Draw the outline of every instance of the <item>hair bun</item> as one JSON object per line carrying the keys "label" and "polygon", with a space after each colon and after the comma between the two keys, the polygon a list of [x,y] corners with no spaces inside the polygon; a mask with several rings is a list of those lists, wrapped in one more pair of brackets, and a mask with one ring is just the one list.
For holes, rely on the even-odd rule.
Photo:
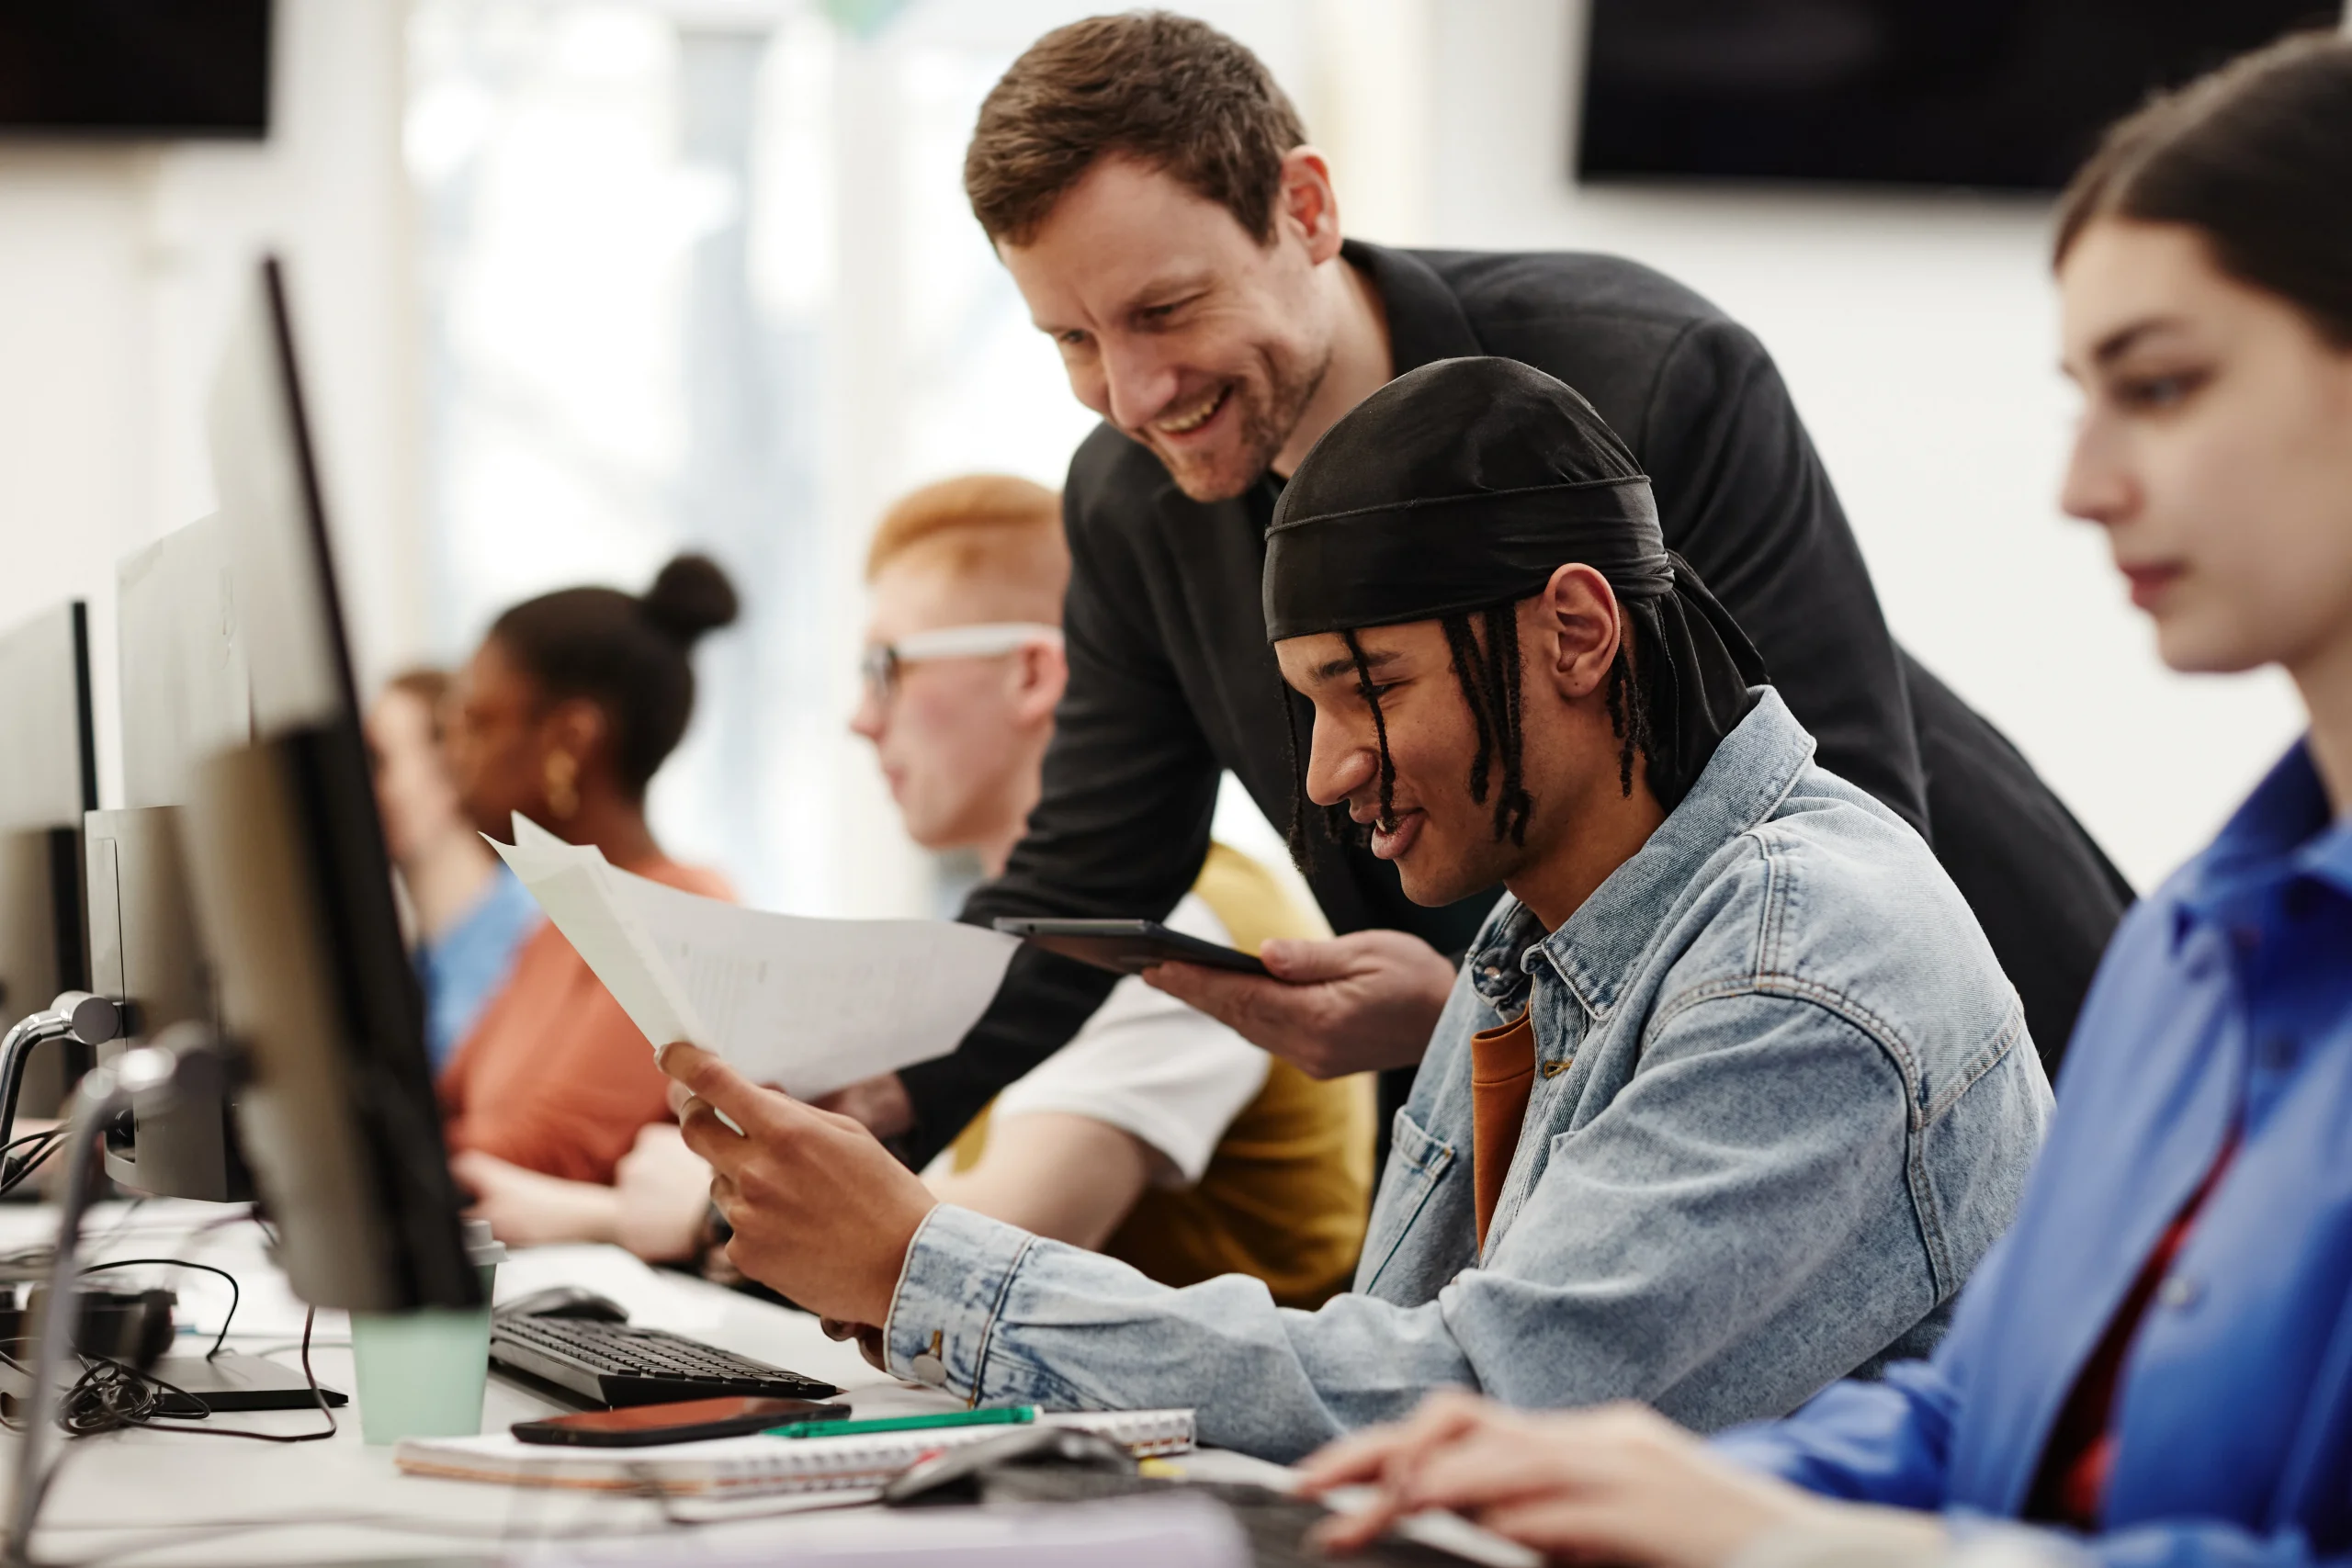
{"label": "hair bun", "polygon": [[678,556],[666,564],[639,601],[645,615],[653,625],[688,647],[707,633],[735,622],[740,607],[737,592],[724,570],[704,554],[690,553]]}

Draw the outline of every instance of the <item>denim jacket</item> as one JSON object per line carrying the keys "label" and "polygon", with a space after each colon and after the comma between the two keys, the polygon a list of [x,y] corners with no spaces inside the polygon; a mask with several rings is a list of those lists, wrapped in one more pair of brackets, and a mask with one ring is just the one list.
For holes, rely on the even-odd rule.
{"label": "denim jacket", "polygon": [[[1353,1291],[1311,1313],[1276,1308],[1261,1281],[1237,1275],[1172,1290],[1112,1260],[943,1204],[911,1244],[885,1329],[890,1370],[984,1404],[1031,1402],[1064,1408],[1195,1406],[1203,1441],[1291,1459],[1349,1429],[1404,1415],[1434,1385],[1470,1386],[1520,1406],[1561,1406],[1631,1396],[1702,1430],[1791,1410],[1832,1380],[1932,1346],[1961,1283],[2009,1220],[2049,1113],[2051,1097],[2017,999],[1961,897],[1915,832],[1864,793],[1811,764],[1813,739],[1767,687],[1662,827],[1555,933],[1505,897],[1471,949],[1396,1130]],[[1531,1009],[1539,1070],[1483,1254],[1474,1242],[1470,1038]]]}

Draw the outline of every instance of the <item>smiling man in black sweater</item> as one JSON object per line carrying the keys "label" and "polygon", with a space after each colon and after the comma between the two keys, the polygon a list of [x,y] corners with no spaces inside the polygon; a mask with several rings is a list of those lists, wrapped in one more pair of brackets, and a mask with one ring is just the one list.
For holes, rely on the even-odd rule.
{"label": "smiling man in black sweater", "polygon": [[[1749,635],[1826,767],[1871,792],[1926,835],[1984,924],[2052,1066],[2129,887],[2015,749],[1894,644],[1837,497],[1770,357],[1752,335],[1690,290],[1637,264],[1601,255],[1404,252],[1342,239],[1329,173],[1278,85],[1250,52],[1197,20],[1144,11],[1080,22],[1048,34],[1015,62],[985,102],[967,159],[967,193],[1040,327],[1060,348],[1075,395],[1105,420],[1073,457],[1064,497],[1074,569],[1065,615],[1070,677],[1029,831],[1001,877],[973,894],[963,916],[1160,917],[1182,897],[1203,863],[1221,772],[1230,769],[1278,825],[1290,814],[1293,757],[1312,720],[1279,678],[1260,607],[1265,531],[1283,479],[1340,416],[1395,376],[1439,358],[1492,354],[1532,364],[1581,391],[1634,450],[1653,480],[1667,544],[1689,559]],[[1283,983],[1170,964],[1152,979],[1313,1072],[1410,1068],[1427,1040],[1461,952],[1493,897],[1428,910],[1403,897],[1392,867],[1311,826],[1295,834],[1334,942],[1272,944],[1264,956]],[[1107,995],[1115,976],[1024,950],[989,1011],[955,1054],[853,1090],[841,1102],[922,1161],[997,1091],[1069,1039]]]}

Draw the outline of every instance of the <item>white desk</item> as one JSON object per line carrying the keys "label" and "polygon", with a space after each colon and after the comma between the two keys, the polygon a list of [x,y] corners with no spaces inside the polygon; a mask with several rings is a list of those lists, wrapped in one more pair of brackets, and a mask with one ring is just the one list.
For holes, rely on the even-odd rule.
{"label": "white desk", "polygon": [[[141,1429],[60,1442],[63,1461],[42,1514],[35,1549],[40,1562],[150,1565],[474,1560],[487,1562],[548,1537],[589,1532],[602,1540],[665,1529],[661,1505],[647,1500],[407,1476],[394,1471],[390,1450],[363,1444],[356,1402],[337,1412],[341,1429],[330,1441],[288,1446]],[[852,1346],[827,1340],[813,1317],[643,1265],[616,1247],[569,1247],[514,1253],[499,1273],[497,1295],[503,1300],[553,1284],[582,1284],[628,1306],[633,1322],[678,1332],[841,1385],[861,1416],[950,1407],[947,1395],[899,1382],[867,1365]],[[243,1292],[229,1342],[296,1366],[303,1312],[265,1256],[258,1228],[248,1223],[196,1233],[228,1211],[217,1205],[153,1201],[101,1206],[86,1226],[90,1261],[164,1255],[209,1263],[234,1273]],[[729,1520],[695,1529],[696,1541],[740,1546],[792,1527],[778,1511],[825,1501],[774,1497],[721,1506],[679,1503],[681,1515]],[[183,1325],[180,1351],[205,1348],[228,1298],[217,1278],[187,1269],[175,1276]],[[319,1313],[311,1363],[322,1383],[354,1392],[345,1314]],[[557,1411],[548,1401],[492,1373],[482,1415],[485,1431]],[[47,1243],[55,1234],[51,1209],[0,1209],[0,1251]],[[216,1416],[219,1424],[288,1433],[318,1427],[315,1411]],[[1221,1476],[1255,1478],[1273,1469],[1234,1455],[1202,1456],[1199,1461]]]}

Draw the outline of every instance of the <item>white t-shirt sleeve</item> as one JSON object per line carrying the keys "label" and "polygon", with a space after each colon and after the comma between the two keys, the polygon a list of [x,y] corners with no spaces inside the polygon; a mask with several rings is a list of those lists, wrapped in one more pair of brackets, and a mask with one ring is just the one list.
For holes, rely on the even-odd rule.
{"label": "white t-shirt sleeve", "polygon": [[[1102,1007],[1069,1043],[998,1096],[992,1122],[1032,1112],[1058,1111],[1087,1116],[1128,1132],[1163,1156],[1153,1179],[1160,1186],[1187,1187],[1196,1183],[1232,1122],[1263,1087],[1271,1064],[1267,1055],[1219,1022],[1131,976],[1120,980]],[[1181,932],[1223,945],[1231,937],[1204,900],[1189,893],[1164,923]]]}

